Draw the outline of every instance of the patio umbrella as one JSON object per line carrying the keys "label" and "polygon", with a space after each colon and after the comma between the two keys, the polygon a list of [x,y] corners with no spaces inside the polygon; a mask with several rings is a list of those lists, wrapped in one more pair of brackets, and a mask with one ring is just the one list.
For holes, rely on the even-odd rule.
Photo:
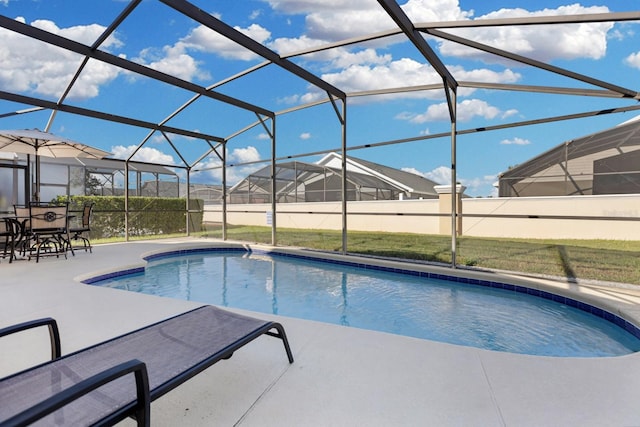
{"label": "patio umbrella", "polygon": [[0,130],[0,151],[12,152],[26,154],[34,154],[36,163],[35,172],[35,200],[39,201],[40,185],[40,156],[59,158],[62,157],[84,157],[100,159],[111,154],[105,151],[46,132],[35,129],[31,130]]}

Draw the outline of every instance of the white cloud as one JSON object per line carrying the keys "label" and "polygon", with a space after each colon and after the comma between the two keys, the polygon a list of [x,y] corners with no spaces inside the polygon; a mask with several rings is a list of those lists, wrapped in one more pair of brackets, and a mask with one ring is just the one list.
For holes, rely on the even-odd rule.
{"label": "white cloud", "polygon": [[[264,165],[248,165],[244,166],[234,166],[226,168],[226,175],[227,185],[232,186],[234,185],[255,171],[261,169]],[[214,162],[215,163],[205,163],[202,167],[204,170],[208,167],[217,167],[219,168],[195,172],[192,176],[195,180],[200,174],[205,174],[204,182],[222,182],[222,170],[219,166],[219,164]]]}
{"label": "white cloud", "polygon": [[[191,51],[203,52],[217,55],[226,59],[249,61],[259,58],[256,54],[203,25],[196,27],[186,36],[174,44],[165,46],[161,49],[149,48],[142,50],[136,61],[151,68],[170,74],[185,80],[191,81],[195,79],[208,80],[211,76],[209,72],[201,68],[201,63],[188,53]],[[266,43],[272,34],[263,27],[257,24],[252,24],[247,28],[233,27],[238,31],[250,37],[260,43]]]}
{"label": "white cloud", "polygon": [[[81,64],[83,57],[72,52],[39,42],[8,30],[0,29],[0,86],[18,92],[31,92],[48,96],[59,97],[63,92]],[[88,63],[68,97],[82,100],[98,96],[100,87],[114,80],[121,72],[115,67],[92,59]],[[105,27],[95,24],[91,25],[60,28],[52,21],[38,20],[32,23],[33,26],[70,39],[87,44],[91,44],[104,32]],[[117,36],[111,35],[101,47],[106,50],[122,46]],[[17,18],[18,21],[24,22],[24,18]]]}
{"label": "white cloud", "polygon": [[[547,62],[558,59],[573,59],[578,58],[601,59],[606,54],[608,33],[614,26],[612,22],[591,23],[545,26],[524,26],[459,29],[450,31],[456,34],[493,47],[513,52]],[[561,6],[555,9],[546,9],[535,11],[529,11],[519,8],[513,9],[503,8],[499,10],[477,18],[478,19],[489,19],[539,16],[589,14],[610,12],[606,6],[585,7],[577,3],[567,6]],[[441,40],[439,47],[442,54],[463,57],[473,57],[487,59],[489,55],[456,43]]]}
{"label": "white cloud", "polygon": [[251,162],[261,160],[260,154],[256,148],[252,146],[248,146],[244,148],[237,148],[232,151],[228,156],[229,161],[236,163]]}
{"label": "white cloud", "polygon": [[[402,58],[397,60],[375,65],[352,65],[338,72],[322,74],[323,79],[348,93],[364,91],[375,89],[398,88],[409,86],[417,86],[442,83],[442,77],[428,64],[419,62],[409,58]],[[488,82],[497,83],[515,83],[521,79],[521,75],[508,69],[499,72],[483,68],[467,70],[459,66],[452,66],[450,69],[455,78],[461,81]],[[444,99],[444,90],[430,90],[417,92],[404,92],[383,95],[368,99],[368,101],[374,100],[405,99],[409,98],[428,99]],[[297,101],[309,102],[326,95],[318,91],[308,93],[299,98],[293,99]],[[459,97],[471,95],[476,90],[469,88],[460,88],[458,92]]]}
{"label": "white cloud", "polygon": [[[106,27],[98,24],[81,25],[65,28],[59,28],[54,22],[47,20],[36,20],[31,23],[32,26],[57,35],[82,43],[88,45],[93,44],[98,37],[103,33]],[[108,50],[114,47],[118,47],[122,46],[122,43],[116,36],[112,35],[101,45],[101,49]],[[23,18],[18,18],[17,21],[25,22]]]}
{"label": "white cloud", "polygon": [[497,179],[497,175],[486,175],[486,176],[471,178],[472,179],[459,178],[458,180],[462,185],[466,187],[465,194],[472,196],[483,196],[498,197],[498,190],[493,186]]}
{"label": "white cloud", "polygon": [[[278,38],[268,46],[283,55],[304,50],[335,41],[395,28],[395,24],[385,11],[374,2],[367,0],[359,0],[346,2],[339,0],[266,0],[276,11],[287,14],[304,14],[306,24],[305,33],[295,38]],[[391,55],[378,53],[373,47],[383,47],[403,41],[403,37],[395,36],[368,42],[369,47],[362,50],[354,51],[348,47],[336,48],[325,51],[304,55],[301,59],[307,61],[323,61],[323,70],[347,68],[359,65],[379,65],[391,62]],[[471,15],[459,9],[458,0],[409,0],[403,7],[408,15],[417,21],[430,21],[464,19]],[[318,97],[307,93],[307,100],[314,100]]]}
{"label": "white cloud", "polygon": [[307,140],[311,138],[312,137],[311,133],[305,132],[299,135],[300,139],[305,140]]}
{"label": "white cloud", "polygon": [[636,52],[631,54],[625,58],[624,63],[632,67],[640,69],[640,52]]}
{"label": "white cloud", "polygon": [[514,137],[516,138],[502,140],[499,144],[506,145],[528,145],[532,142],[527,139],[520,138],[518,137]]}
{"label": "white cloud", "polygon": [[472,196],[494,197],[498,197],[498,189],[493,185],[498,179],[497,175],[487,175],[468,179],[464,178],[459,178],[460,183],[466,187],[465,194]]}
{"label": "white cloud", "polygon": [[625,33],[619,30],[615,29],[614,30],[609,32],[608,34],[608,38],[613,40],[620,41],[624,40],[627,36],[632,36],[632,34]]}
{"label": "white cloud", "polygon": [[437,183],[438,184],[450,184],[451,180],[451,168],[444,166],[440,166],[428,172],[422,172],[412,167],[407,167],[401,168],[401,170],[421,176]]}
{"label": "white cloud", "polygon": [[[248,146],[243,148],[236,148],[227,153],[227,163],[232,164],[239,164],[239,166],[234,166],[226,168],[226,177],[228,185],[234,185],[241,180],[250,174],[263,167],[263,164],[240,165],[246,162],[253,162],[261,160],[260,154],[256,148],[252,146]],[[217,182],[221,182],[222,176],[221,161],[215,156],[211,156],[199,166],[203,169],[212,168],[216,169],[204,170],[196,174],[204,173]]]}
{"label": "white cloud", "polygon": [[339,72],[323,74],[323,79],[341,88],[347,92],[365,91],[373,88],[391,88],[416,85],[422,85],[436,83],[442,82],[442,79],[430,65],[421,63],[408,58],[403,58],[386,64],[377,66],[353,65]]}
{"label": "white cloud", "polygon": [[[176,164],[174,158],[170,155],[164,153],[154,148],[144,146],[139,150],[138,150],[132,160],[153,163],[169,165]],[[120,145],[111,147],[114,158],[121,159],[126,159],[134,152],[137,147],[136,145],[124,146]]]}
{"label": "white cloud", "polygon": [[[247,61],[255,59],[259,57],[251,51],[230,40],[216,32],[204,26],[198,26],[179,42],[189,49],[215,54],[226,59],[234,59]],[[260,43],[266,43],[271,36],[270,31],[257,24],[252,24],[248,27],[244,28],[238,27],[233,28]]]}
{"label": "white cloud", "polygon": [[354,8],[370,9],[372,4],[369,0],[353,0],[350,2],[345,2],[342,0],[265,0],[273,9],[279,12],[292,15],[305,14],[313,12],[332,11],[347,10]]}
{"label": "white cloud", "polygon": [[305,35],[295,38],[288,38],[284,37],[278,38],[269,43],[269,47],[273,50],[284,56],[288,55],[292,53],[305,50],[314,47],[320,46],[327,43],[323,40],[310,38]]}
{"label": "white cloud", "polygon": [[[322,68],[327,70],[365,64],[381,64],[390,62],[392,58],[390,54],[386,54],[380,55],[374,48],[367,48],[356,51],[353,51],[345,47],[340,47],[299,56],[301,59],[308,62],[312,61],[325,62]],[[279,38],[268,44],[268,47],[283,56],[286,57],[294,53],[320,46],[326,44],[324,40],[311,39],[304,35],[297,38]]]}
{"label": "white cloud", "polygon": [[517,109],[510,109],[505,111],[501,114],[501,118],[507,118],[518,114],[519,113]]}
{"label": "white cloud", "polygon": [[186,46],[180,43],[173,46],[165,46],[160,53],[156,49],[148,48],[143,50],[140,54],[136,61],[151,68],[174,76],[186,80],[193,80],[195,77],[205,79],[210,77],[208,73],[200,69],[197,61],[185,51]]}
{"label": "white cloud", "polygon": [[[349,1],[337,0],[266,0],[276,11],[288,14],[304,14],[307,34],[310,38],[331,41],[341,40],[364,34],[391,29],[394,25],[393,21],[383,9],[375,2],[368,0],[353,0]],[[461,10],[458,4],[458,0],[410,0],[401,6],[409,17],[417,21],[436,21],[464,19],[471,15]]]}
{"label": "white cloud", "polygon": [[[472,178],[463,178],[457,175],[457,181],[466,188],[464,193],[473,196],[486,196],[497,197],[497,189],[492,185],[497,179],[497,175],[490,175]],[[451,185],[451,168],[444,166],[440,166],[428,172],[423,172],[411,167],[402,168],[402,170],[422,176],[435,182],[442,185]]]}
{"label": "white cloud", "polygon": [[[379,47],[400,42],[401,38],[394,37],[369,43],[370,47],[357,51],[349,47],[336,48],[298,57],[305,61],[322,61],[323,79],[349,93],[384,88],[394,88],[442,83],[442,77],[425,61],[420,62],[409,58],[393,59],[390,53],[379,53],[373,46]],[[383,10],[373,2],[366,0],[343,2],[339,0],[265,0],[278,12],[289,14],[304,14],[306,18],[305,33],[298,38],[277,38],[268,47],[284,55],[331,42],[396,27]],[[474,12],[460,9],[458,0],[409,0],[402,7],[415,22],[426,22],[468,19]],[[503,83],[515,83],[521,79],[521,75],[510,70],[496,71],[485,68],[467,70],[459,66],[448,67],[457,80]],[[408,92],[366,98],[368,102],[402,98],[443,99],[445,93],[441,90]],[[286,98],[287,103],[315,101],[327,95],[313,88],[306,94]],[[460,88],[458,96],[469,96],[476,90],[471,88]]]}
{"label": "white cloud", "polygon": [[390,28],[394,23],[377,4],[367,0],[353,0],[346,2],[342,0],[267,0],[273,9],[281,13],[297,15],[304,13],[307,33],[310,38],[333,41],[350,37],[361,32],[364,27],[369,31],[373,31]]}
{"label": "white cloud", "polygon": [[[501,110],[494,106],[489,105],[487,102],[477,99],[470,99],[458,103],[457,110],[457,121],[468,121],[476,117],[482,117],[488,120],[501,116]],[[395,117],[400,120],[405,120],[419,124],[432,121],[446,121],[450,120],[449,109],[447,103],[431,104],[425,112],[420,114],[408,112],[402,112]]]}
{"label": "white cloud", "polygon": [[514,83],[520,80],[522,75],[509,69],[508,68],[499,72],[485,68],[479,68],[467,70],[460,66],[448,66],[448,68],[456,80],[463,81],[502,83]]}
{"label": "white cloud", "polygon": [[[302,96],[298,94],[293,94],[293,95],[282,97],[277,100],[280,104],[294,105],[299,103],[302,102]],[[318,97],[319,99],[319,93],[318,95],[317,93]]]}
{"label": "white cloud", "polygon": [[380,55],[373,49],[366,49],[356,52],[350,52],[345,49],[339,49],[334,52],[336,57],[331,60],[331,66],[334,68],[341,68],[348,67],[355,64],[382,64],[389,63],[393,57],[390,54]]}
{"label": "white cloud", "polygon": [[413,22],[426,22],[449,21],[462,20],[470,18],[473,14],[473,11],[463,11],[459,6],[459,0],[410,0],[401,7]]}

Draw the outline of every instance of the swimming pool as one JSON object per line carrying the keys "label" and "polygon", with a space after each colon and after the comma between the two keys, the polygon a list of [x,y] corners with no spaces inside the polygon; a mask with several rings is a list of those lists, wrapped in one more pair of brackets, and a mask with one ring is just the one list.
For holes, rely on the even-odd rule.
{"label": "swimming pool", "polygon": [[624,355],[640,350],[639,330],[618,317],[590,305],[546,292],[503,283],[447,277],[427,273],[368,264],[364,267],[347,262],[323,262],[289,254],[247,250],[243,248],[221,248],[178,251],[147,257],[148,266],[84,280],[86,283],[155,295],[325,322],[492,350],[537,355],[591,357]]}

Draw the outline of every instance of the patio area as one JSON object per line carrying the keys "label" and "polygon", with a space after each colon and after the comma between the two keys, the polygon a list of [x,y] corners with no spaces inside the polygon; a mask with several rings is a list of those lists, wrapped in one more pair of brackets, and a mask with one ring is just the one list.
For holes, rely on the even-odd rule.
{"label": "patio area", "polygon": [[[263,337],[241,349],[230,360],[220,362],[152,404],[151,419],[154,426],[188,425],[193,426],[230,425],[253,426],[377,426],[400,425],[475,426],[619,426],[640,425],[637,403],[640,393],[640,354],[610,358],[549,358],[488,351],[315,322],[250,312],[255,317],[268,319],[277,318],[285,327],[295,358],[293,365],[288,363],[280,341]],[[140,264],[142,254],[170,247],[207,243],[204,239],[177,239],[131,242],[95,246],[92,254],[79,251],[68,259],[47,258],[38,262],[0,260],[0,327],[40,317],[53,317],[59,322],[63,354],[79,349],[185,311],[201,304],[84,285],[80,279],[119,268]],[[49,354],[48,339],[43,332],[0,340],[0,377],[46,360]],[[550,283],[567,292],[576,292],[608,300],[607,304],[618,306],[635,319],[640,319],[640,293],[631,287],[584,286]]]}

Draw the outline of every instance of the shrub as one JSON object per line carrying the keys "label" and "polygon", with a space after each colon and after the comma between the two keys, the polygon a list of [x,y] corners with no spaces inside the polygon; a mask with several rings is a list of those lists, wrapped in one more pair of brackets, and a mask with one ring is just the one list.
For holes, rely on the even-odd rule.
{"label": "shrub", "polygon": [[[129,218],[128,227],[130,236],[143,236],[182,233],[186,233],[185,198],[129,197]],[[115,237],[121,237],[125,235],[125,196],[71,196],[69,199],[70,211],[76,214],[76,220],[79,220],[84,203],[95,202],[91,221],[91,238],[97,239]],[[202,222],[204,200],[198,199],[190,199],[190,231],[200,231]],[[60,197],[55,201],[62,202],[67,202],[67,197]]]}

